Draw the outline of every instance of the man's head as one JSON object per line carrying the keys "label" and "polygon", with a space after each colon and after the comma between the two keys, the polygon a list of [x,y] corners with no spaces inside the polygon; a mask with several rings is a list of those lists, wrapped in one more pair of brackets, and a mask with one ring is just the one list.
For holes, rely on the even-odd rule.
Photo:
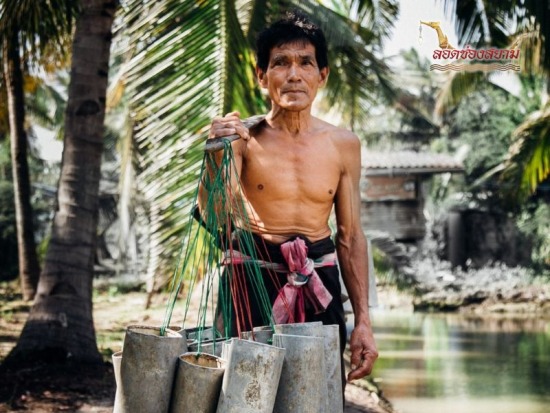
{"label": "man's head", "polygon": [[257,41],[257,67],[264,72],[267,71],[271,50],[276,47],[292,43],[300,43],[305,44],[309,43],[314,46],[316,60],[320,70],[328,66],[327,47],[324,35],[320,28],[308,20],[305,15],[294,12],[289,12],[285,18],[276,22],[259,34]]}

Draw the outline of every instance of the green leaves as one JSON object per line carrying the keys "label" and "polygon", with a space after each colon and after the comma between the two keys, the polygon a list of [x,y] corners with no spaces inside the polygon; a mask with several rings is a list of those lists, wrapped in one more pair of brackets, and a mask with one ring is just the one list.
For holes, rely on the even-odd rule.
{"label": "green leaves", "polygon": [[385,0],[380,2],[362,1],[333,1],[331,10],[314,1],[303,1],[299,3],[300,8],[310,15],[325,33],[329,47],[329,59],[331,71],[324,96],[327,100],[326,104],[341,114],[347,126],[354,130],[366,125],[370,108],[380,100],[388,102],[396,98],[396,93],[391,80],[392,72],[381,57],[377,53],[380,49],[382,39],[389,34],[398,10],[396,1]]}
{"label": "green leaves", "polygon": [[462,46],[470,44],[474,47],[491,45],[503,48],[508,46],[518,34],[533,32],[538,33],[541,44],[532,43],[533,48],[528,52],[522,48],[522,54],[539,53],[538,59],[547,74],[550,73],[550,9],[547,1],[533,0],[504,0],[496,2],[487,0],[442,0],[447,14],[455,18],[457,33]]}
{"label": "green leaves", "polygon": [[[491,3],[487,0],[443,0],[447,13],[456,17],[456,28],[462,45],[470,44],[474,46],[485,45],[519,48],[521,52],[521,66],[524,73],[545,75],[547,79],[550,74],[550,9],[547,1],[533,0],[505,0]],[[487,173],[487,177],[502,172],[501,178],[518,189],[514,194],[519,196],[518,200],[524,200],[548,175],[548,165],[550,157],[548,138],[548,105],[528,117],[514,133],[513,138],[514,143],[510,148],[507,160],[503,163]],[[482,78],[481,74],[465,74],[455,74],[439,98],[438,108],[441,112],[447,107],[456,103],[459,98],[475,88]]]}
{"label": "green leaves", "polygon": [[483,82],[487,81],[487,74],[484,72],[452,71],[448,76],[445,82],[442,86],[438,94],[434,111],[437,116],[443,116],[451,108],[455,107],[466,97],[480,86]]}
{"label": "green leaves", "polygon": [[522,199],[535,191],[539,183],[545,180],[550,174],[550,104],[547,104],[545,108],[530,115],[513,133],[513,144],[510,149],[507,158],[503,164],[503,169],[502,174],[503,178],[516,183],[516,194]]}
{"label": "green leaves", "polygon": [[161,2],[132,0],[125,5],[126,12],[121,23],[128,40],[118,53],[123,56],[131,56],[126,65],[125,81],[128,86],[130,110],[133,118],[135,147],[139,166],[139,187],[151,204],[152,255],[160,255],[160,266],[166,268],[172,264],[187,223],[191,200],[196,189],[206,133],[212,118],[234,110],[240,111],[242,116],[266,112],[266,105],[255,80],[253,57],[238,19],[234,1],[165,1]]}
{"label": "green leaves", "polygon": [[[150,277],[161,267],[168,269],[173,263],[186,229],[187,219],[197,185],[206,134],[212,118],[236,110],[244,117],[268,112],[268,103],[256,82],[254,52],[256,34],[269,23],[281,17],[281,11],[301,7],[325,30],[329,42],[332,71],[327,88],[328,102],[351,114],[351,125],[361,125],[369,103],[383,95],[392,94],[388,68],[375,54],[382,36],[387,35],[396,13],[396,1],[384,0],[377,2],[343,1],[339,13],[313,0],[297,2],[280,1],[222,0],[128,0],[123,3],[123,16],[119,24],[119,45],[115,53],[123,62],[118,77],[127,87],[129,110],[132,116],[134,153],[126,154],[137,159],[138,187],[151,204],[150,213],[152,235]],[[351,20],[348,10],[354,9],[356,19]],[[116,94],[120,96],[121,87],[114,87]],[[370,26],[360,25],[367,21]]]}
{"label": "green leaves", "polygon": [[11,33],[19,33],[21,47],[29,52],[26,57],[31,60],[39,59],[46,47],[56,44],[62,53],[69,45],[67,38],[72,30],[73,20],[78,11],[78,2],[71,0],[51,0],[47,1],[21,0],[16,1],[10,0],[0,0],[0,36],[5,36]]}

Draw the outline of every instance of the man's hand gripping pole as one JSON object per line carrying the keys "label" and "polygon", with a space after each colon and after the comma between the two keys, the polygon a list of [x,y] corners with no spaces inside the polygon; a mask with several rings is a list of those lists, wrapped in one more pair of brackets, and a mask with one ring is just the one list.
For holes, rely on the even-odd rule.
{"label": "man's hand gripping pole", "polygon": [[[224,140],[228,140],[230,142],[234,141],[240,138],[239,134],[235,134],[227,136],[218,137],[207,140],[204,149],[204,151],[209,153],[218,151],[224,148]],[[246,128],[250,129],[256,126],[264,120],[266,115],[257,115],[244,119],[242,122]]]}

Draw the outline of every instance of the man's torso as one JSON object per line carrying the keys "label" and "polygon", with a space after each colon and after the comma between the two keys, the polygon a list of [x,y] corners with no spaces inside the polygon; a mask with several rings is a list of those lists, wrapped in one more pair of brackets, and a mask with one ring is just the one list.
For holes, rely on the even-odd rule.
{"label": "man's torso", "polygon": [[280,243],[292,236],[298,234],[308,237],[312,242],[330,235],[328,221],[342,172],[341,158],[338,146],[338,129],[315,118],[310,132],[296,137],[288,135],[264,125],[254,130],[242,158],[241,184],[250,207],[248,214],[251,231],[261,235],[268,241]]}

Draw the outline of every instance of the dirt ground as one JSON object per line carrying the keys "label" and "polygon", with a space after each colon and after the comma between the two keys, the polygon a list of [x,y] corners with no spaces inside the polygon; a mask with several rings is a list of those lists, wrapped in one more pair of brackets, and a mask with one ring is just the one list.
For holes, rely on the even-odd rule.
{"label": "dirt ground", "polygon": [[[160,325],[164,317],[167,297],[160,295],[154,297],[149,309],[145,309],[146,297],[144,293],[131,292],[123,294],[109,291],[94,296],[94,320],[96,328],[98,347],[104,358],[103,365],[93,367],[60,365],[33,365],[20,369],[0,372],[0,412],[58,412],[103,413],[112,412],[115,392],[115,386],[111,358],[111,354],[121,349],[126,325],[137,324]],[[0,305],[0,361],[4,359],[14,345],[23,326],[30,306],[7,293],[2,298]],[[392,411],[391,405],[379,393],[372,383],[365,380],[346,386],[346,406],[345,413],[387,413]],[[171,324],[179,325],[177,308]]]}

